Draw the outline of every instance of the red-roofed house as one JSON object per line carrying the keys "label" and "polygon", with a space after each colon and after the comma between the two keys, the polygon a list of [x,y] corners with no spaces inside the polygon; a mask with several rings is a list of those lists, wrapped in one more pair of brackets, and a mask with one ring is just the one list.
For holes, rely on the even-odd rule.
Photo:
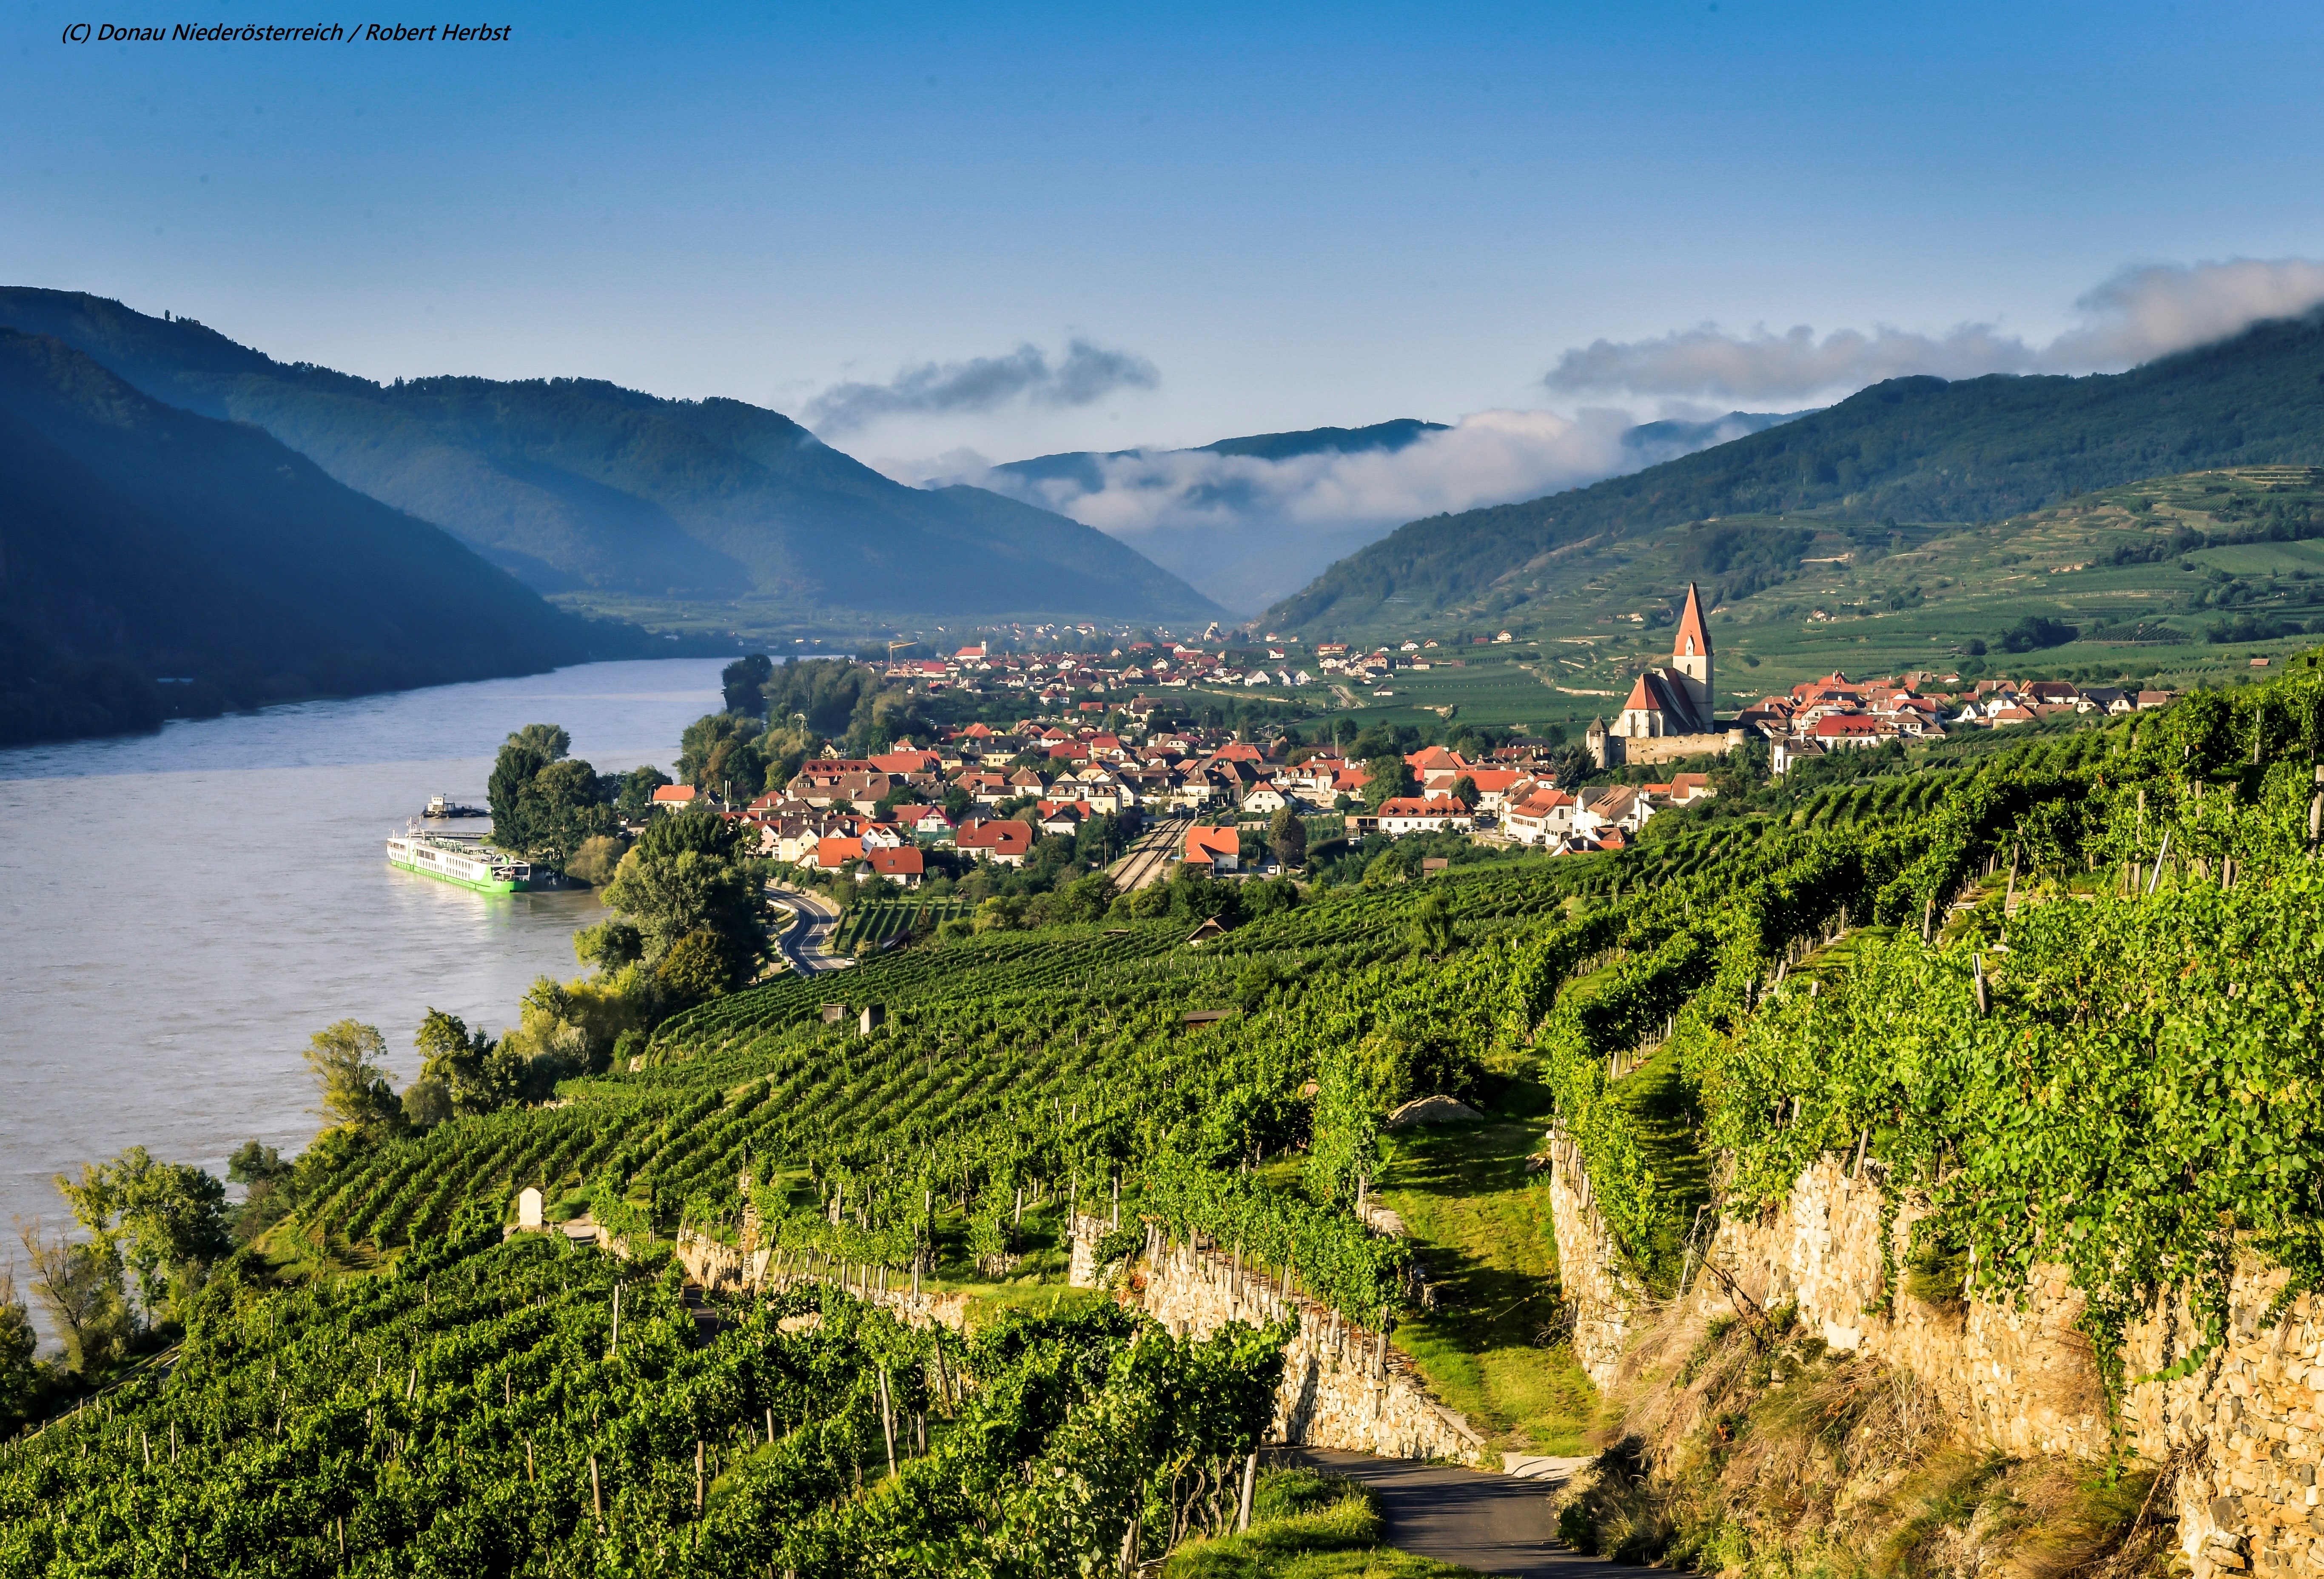
{"label": "red-roofed house", "polygon": [[1817,720],[1811,735],[1827,752],[1838,749],[1861,749],[1876,747],[1895,734],[1893,727],[1885,727],[1880,720],[1863,714],[1830,714]]}
{"label": "red-roofed house", "polygon": [[899,826],[922,845],[941,845],[952,842],[955,825],[941,807],[928,806],[899,809]]}
{"label": "red-roofed house", "polygon": [[1189,829],[1185,838],[1184,863],[1216,873],[1239,871],[1240,842],[1238,831],[1232,827],[1210,827],[1196,826]]}
{"label": "red-roofed house", "polygon": [[908,889],[916,889],[921,884],[925,872],[925,857],[918,847],[868,850],[853,876],[858,884],[877,876],[896,882]]}
{"label": "red-roofed house", "polygon": [[1473,826],[1473,817],[1465,806],[1448,796],[1392,798],[1383,802],[1377,814],[1379,831],[1392,837],[1414,832],[1432,832],[1447,828],[1466,829]]}
{"label": "red-roofed house", "polygon": [[1022,867],[1034,842],[1035,832],[1028,825],[1010,819],[973,822],[962,827],[954,834],[955,847],[998,865]]}
{"label": "red-roofed house", "polygon": [[1537,775],[1523,770],[1475,768],[1464,774],[1477,786],[1479,809],[1498,812],[1504,805],[1510,792],[1521,784],[1533,781]]}
{"label": "red-roofed house", "polygon": [[652,804],[656,808],[672,810],[690,809],[697,801],[700,793],[692,786],[673,784],[658,787],[653,792]]}
{"label": "red-roofed house", "polygon": [[818,870],[832,872],[843,870],[862,860],[865,853],[861,836],[826,836],[817,839],[812,863]]}
{"label": "red-roofed house", "polygon": [[1554,789],[1540,788],[1517,803],[1509,806],[1503,814],[1503,826],[1509,836],[1527,845],[1560,844],[1572,829],[1577,803],[1572,796]]}

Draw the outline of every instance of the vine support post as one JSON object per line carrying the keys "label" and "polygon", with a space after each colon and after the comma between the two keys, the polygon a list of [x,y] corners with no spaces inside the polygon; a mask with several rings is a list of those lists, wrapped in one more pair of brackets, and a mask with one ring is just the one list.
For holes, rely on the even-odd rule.
{"label": "vine support post", "polygon": [[593,1515],[598,1534],[602,1537],[604,1532],[601,1481],[596,1455],[593,1454],[588,1457],[592,1494]]}
{"label": "vine support post", "polygon": [[897,1473],[894,1415],[889,1384],[887,1369],[883,1364],[878,1371],[878,1379],[884,1443],[890,1475],[893,1477]]}
{"label": "vine support post", "polygon": [[1259,1453],[1255,1449],[1246,1456],[1240,1479],[1236,1531],[1240,1533],[1248,1530],[1251,1511]]}

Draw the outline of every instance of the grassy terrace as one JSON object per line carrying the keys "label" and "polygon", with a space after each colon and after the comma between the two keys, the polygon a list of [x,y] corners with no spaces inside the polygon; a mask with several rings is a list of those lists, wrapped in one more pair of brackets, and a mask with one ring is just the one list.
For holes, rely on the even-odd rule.
{"label": "grassy terrace", "polygon": [[1547,1188],[1526,1166],[1545,1131],[1544,1092],[1528,1079],[1518,1078],[1488,1111],[1487,1121],[1403,1131],[1379,1191],[1380,1200],[1403,1218],[1436,1292],[1437,1307],[1404,1317],[1395,1335],[1436,1393],[1498,1447],[1526,1454],[1578,1454],[1596,1413],[1596,1394],[1561,1341],[1555,1242]]}

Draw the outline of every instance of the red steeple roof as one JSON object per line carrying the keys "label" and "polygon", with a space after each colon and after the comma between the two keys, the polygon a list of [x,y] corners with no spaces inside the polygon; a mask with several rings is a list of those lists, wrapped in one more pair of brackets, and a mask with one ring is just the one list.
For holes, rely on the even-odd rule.
{"label": "red steeple roof", "polygon": [[1641,675],[1634,685],[1634,688],[1624,705],[1624,711],[1638,710],[1652,711],[1660,710],[1661,705],[1659,700],[1649,688],[1646,676]]}
{"label": "red steeple roof", "polygon": [[1674,657],[1705,656],[1711,654],[1711,644],[1704,623],[1695,584],[1690,582],[1685,605],[1678,625],[1674,645]]}

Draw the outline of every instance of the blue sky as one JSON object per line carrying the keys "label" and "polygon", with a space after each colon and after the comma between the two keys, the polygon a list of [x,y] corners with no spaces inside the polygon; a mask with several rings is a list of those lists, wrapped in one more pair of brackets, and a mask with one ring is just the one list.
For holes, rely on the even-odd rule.
{"label": "blue sky", "polygon": [[[903,469],[962,446],[997,460],[1064,448],[1190,443],[1276,428],[1618,403],[1647,417],[1683,391],[1545,387],[1566,351],[1696,328],[1943,332],[1971,322],[2039,346],[2083,321],[2076,302],[2126,266],[2324,256],[2312,85],[2321,78],[2319,14],[2293,5],[1545,5],[1259,7],[465,6],[513,33],[503,45],[61,44],[78,0],[12,5],[0,132],[0,280],[89,291],[193,316],[270,353],[375,376],[592,374],[669,395],[728,394],[799,414],[833,386],[1036,348],[1054,371],[1076,337],[1151,370],[1085,400],[1035,382],[1030,397],[880,418],[834,440]],[[318,20],[267,0],[148,11],[111,5],[114,22]],[[1684,395],[1702,405],[1806,403],[1784,390]]]}

